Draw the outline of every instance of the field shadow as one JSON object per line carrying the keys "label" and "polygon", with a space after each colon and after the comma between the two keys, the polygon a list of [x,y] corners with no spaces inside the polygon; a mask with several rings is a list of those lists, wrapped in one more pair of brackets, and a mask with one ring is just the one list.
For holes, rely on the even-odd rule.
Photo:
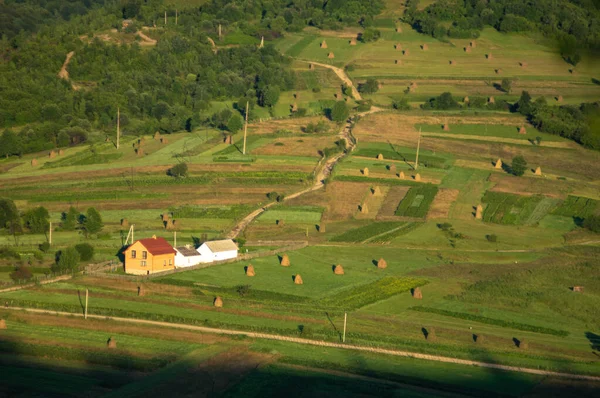
{"label": "field shadow", "polygon": [[595,85],[600,85],[600,80],[596,78],[591,78],[592,83],[597,84]]}
{"label": "field shadow", "polygon": [[588,340],[590,343],[592,350],[599,351],[600,351],[600,335],[594,333],[587,331],[589,332],[585,332],[585,336]]}
{"label": "field shadow", "polygon": [[243,270],[244,268],[244,274],[247,274],[248,266],[244,266]]}
{"label": "field shadow", "polygon": [[372,259],[372,264],[376,267],[378,267],[378,261],[379,260],[375,259],[373,261]]}
{"label": "field shadow", "polygon": [[124,264],[125,262],[125,250],[130,246],[128,245],[123,245],[117,252],[115,255],[119,260],[120,262]]}
{"label": "field shadow", "polygon": [[77,291],[79,303],[81,307],[82,313],[83,315],[85,312],[85,305],[83,297],[82,299],[82,294],[80,290],[78,289]]}

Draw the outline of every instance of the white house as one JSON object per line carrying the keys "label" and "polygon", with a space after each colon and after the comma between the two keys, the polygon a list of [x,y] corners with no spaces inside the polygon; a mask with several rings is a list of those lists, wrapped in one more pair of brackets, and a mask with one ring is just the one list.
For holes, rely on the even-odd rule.
{"label": "white house", "polygon": [[178,247],[174,248],[176,252],[174,261],[176,268],[183,267],[189,267],[198,264],[202,262],[202,256],[194,247],[190,245]]}
{"label": "white house", "polygon": [[205,263],[224,260],[237,258],[238,252],[238,246],[230,239],[225,240],[209,241],[202,244],[198,249],[201,257],[200,262]]}

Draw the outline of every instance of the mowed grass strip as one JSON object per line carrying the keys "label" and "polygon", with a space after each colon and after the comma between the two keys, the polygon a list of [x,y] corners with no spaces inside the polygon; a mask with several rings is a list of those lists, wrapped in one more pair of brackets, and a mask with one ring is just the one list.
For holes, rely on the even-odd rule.
{"label": "mowed grass strip", "polygon": [[391,232],[406,224],[402,222],[375,222],[358,228],[347,231],[330,239],[333,242],[346,242],[355,243],[362,242],[369,239],[386,233]]}
{"label": "mowed grass strip", "polygon": [[411,188],[400,203],[395,214],[399,216],[423,218],[427,215],[429,208],[435,197],[438,191],[438,186],[427,184]]}
{"label": "mowed grass strip", "polygon": [[391,277],[387,276],[368,284],[356,286],[318,301],[321,305],[330,306],[352,310],[360,308],[378,301],[386,299],[400,293],[408,291],[416,287],[425,285],[428,280],[408,277]]}
{"label": "mowed grass strip", "polygon": [[521,323],[497,319],[465,313],[421,306],[409,307],[410,310],[452,317],[455,318],[468,320],[492,325],[520,330],[552,335],[556,336],[565,337],[569,335],[568,331],[558,329],[548,328]]}

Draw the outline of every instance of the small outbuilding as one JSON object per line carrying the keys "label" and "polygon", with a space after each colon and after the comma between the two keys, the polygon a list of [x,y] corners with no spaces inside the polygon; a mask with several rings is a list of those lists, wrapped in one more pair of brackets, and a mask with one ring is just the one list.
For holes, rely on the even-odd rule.
{"label": "small outbuilding", "polygon": [[202,244],[198,249],[198,251],[201,257],[200,260],[201,263],[207,263],[216,261],[220,261],[237,258],[238,254],[238,246],[230,238],[225,240],[209,241]]}
{"label": "small outbuilding", "polygon": [[202,256],[193,246],[189,245],[177,247],[175,249],[176,252],[175,257],[175,266],[176,268],[193,266],[201,263]]}

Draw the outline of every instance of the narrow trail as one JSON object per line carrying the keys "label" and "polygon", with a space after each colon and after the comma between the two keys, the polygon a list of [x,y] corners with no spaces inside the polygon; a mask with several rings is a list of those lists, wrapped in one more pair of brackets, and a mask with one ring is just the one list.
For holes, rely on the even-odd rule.
{"label": "narrow trail", "polygon": [[[208,333],[212,333],[236,336],[246,336],[251,338],[284,341],[299,344],[341,349],[347,350],[382,354],[430,361],[472,366],[521,373],[564,378],[581,380],[600,381],[600,376],[584,375],[550,371],[476,361],[406,351],[328,342],[271,334],[198,326],[176,323],[163,322],[140,319],[87,314],[88,318],[106,321],[113,321],[144,325],[148,325],[173,328]],[[73,317],[83,317],[83,314],[18,307],[9,307],[4,310],[26,311],[31,313],[46,314]]]}
{"label": "narrow trail", "polygon": [[[354,86],[352,81],[343,69],[330,65],[321,63],[313,62],[312,61],[308,63],[330,69],[335,72],[335,73],[346,85],[350,87],[352,91],[352,95],[355,100],[362,100],[362,98],[356,87]],[[307,62],[309,61],[304,61]]]}
{"label": "narrow trail", "polygon": [[157,42],[156,40],[151,38],[142,32],[143,31],[138,30],[136,33],[136,35],[140,37],[143,41],[142,42],[143,45],[151,45],[153,46],[157,44]]}
{"label": "narrow trail", "polygon": [[[357,117],[363,116],[380,111],[380,108],[372,107],[372,109],[349,118],[348,119],[338,135],[339,137],[344,139],[346,143],[346,150],[329,158],[320,166],[315,170],[315,181],[312,186],[303,190],[296,192],[285,197],[284,202],[293,199],[310,192],[323,188],[326,180],[331,174],[336,164],[344,157],[353,151],[356,145],[351,133],[353,126],[356,121]],[[260,208],[253,211],[236,224],[227,236],[228,239],[236,239],[250,223],[269,208],[277,204],[277,202],[272,202]]]}
{"label": "narrow trail", "polygon": [[76,52],[72,51],[67,54],[67,55],[65,60],[58,74],[58,77],[64,80],[69,80],[69,73],[67,69],[68,66],[70,61]]}

